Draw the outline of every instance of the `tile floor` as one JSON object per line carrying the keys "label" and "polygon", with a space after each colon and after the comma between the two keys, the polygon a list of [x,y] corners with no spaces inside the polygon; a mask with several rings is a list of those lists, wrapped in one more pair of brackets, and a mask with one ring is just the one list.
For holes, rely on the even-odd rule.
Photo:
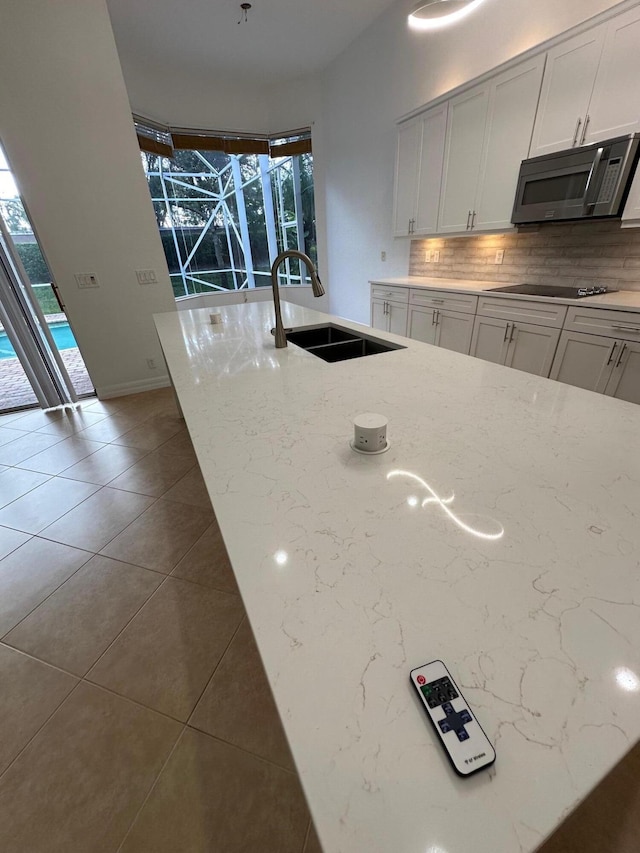
{"label": "tile floor", "polygon": [[[139,853],[241,853],[319,853],[320,849],[262,667],[189,438],[168,390],[106,401],[86,401],[76,413],[29,411],[0,417],[0,850],[4,853]],[[254,713],[248,718],[247,674],[251,673]]]}
{"label": "tile floor", "polygon": [[[167,390],[106,401],[88,401],[75,414],[24,412],[0,417],[0,852],[14,853],[321,853],[261,664],[187,432]],[[640,830],[640,752],[636,748],[541,850],[553,853],[637,853]],[[252,676],[253,712],[246,715],[248,672]]]}

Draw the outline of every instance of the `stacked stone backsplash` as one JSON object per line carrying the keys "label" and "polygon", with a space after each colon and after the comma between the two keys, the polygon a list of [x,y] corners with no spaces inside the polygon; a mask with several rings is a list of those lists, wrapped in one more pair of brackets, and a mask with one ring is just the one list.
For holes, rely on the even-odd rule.
{"label": "stacked stone backsplash", "polygon": [[[412,240],[408,275],[489,281],[500,283],[529,283],[559,285],[583,285],[604,284],[614,289],[640,291],[640,229],[621,229],[619,221],[544,225],[537,229],[498,235],[480,235]],[[436,249],[440,252],[440,263],[425,263],[425,251]],[[504,261],[500,266],[494,262],[497,249],[504,249]]]}

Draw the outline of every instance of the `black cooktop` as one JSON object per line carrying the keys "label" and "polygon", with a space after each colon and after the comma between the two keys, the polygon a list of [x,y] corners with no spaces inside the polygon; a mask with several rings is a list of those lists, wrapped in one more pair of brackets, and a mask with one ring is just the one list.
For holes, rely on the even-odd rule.
{"label": "black cooktop", "polygon": [[605,286],[576,287],[574,286],[567,287],[546,285],[530,284],[513,285],[493,288],[489,289],[490,291],[511,293],[518,293],[528,295],[574,299],[606,293],[618,292]]}

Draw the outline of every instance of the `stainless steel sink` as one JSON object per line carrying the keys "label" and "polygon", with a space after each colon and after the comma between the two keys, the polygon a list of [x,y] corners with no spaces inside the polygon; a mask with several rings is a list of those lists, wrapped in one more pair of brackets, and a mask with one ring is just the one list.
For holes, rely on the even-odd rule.
{"label": "stainless steel sink", "polygon": [[331,324],[309,328],[285,330],[287,341],[304,349],[328,362],[334,362],[378,354],[406,348],[401,345],[363,335],[358,332]]}

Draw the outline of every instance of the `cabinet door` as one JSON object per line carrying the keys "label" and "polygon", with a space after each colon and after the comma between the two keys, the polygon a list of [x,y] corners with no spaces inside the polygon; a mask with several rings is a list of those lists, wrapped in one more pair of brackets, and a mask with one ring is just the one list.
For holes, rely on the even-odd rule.
{"label": "cabinet door", "polygon": [[397,335],[406,336],[407,332],[408,306],[403,304],[389,302],[387,305],[387,310],[388,326],[387,331]]}
{"label": "cabinet door", "polygon": [[371,302],[371,327],[384,331],[388,331],[388,325],[387,304],[384,300],[372,299]]}
{"label": "cabinet door", "polygon": [[438,346],[454,351],[466,354],[470,352],[474,321],[473,315],[445,310],[438,310],[436,321],[436,327],[437,333],[436,342]]}
{"label": "cabinet door", "polygon": [[505,364],[510,367],[548,378],[560,336],[560,330],[532,324],[517,323],[512,325],[509,337],[509,346]]}
{"label": "cabinet door", "polygon": [[490,86],[490,83],[474,88],[451,100],[449,107],[447,130],[447,139],[444,163],[442,197],[440,206],[438,230],[443,233],[466,231],[471,222],[471,215],[474,208],[481,162]]}
{"label": "cabinet door", "polygon": [[580,142],[602,52],[607,27],[606,23],[565,42],[548,52],[546,66],[530,152],[531,157],[569,148]]}
{"label": "cabinet door", "polygon": [[422,130],[416,205],[413,234],[433,234],[437,232],[439,207],[445,146],[448,104],[446,103],[430,110],[421,117]]}
{"label": "cabinet door", "polygon": [[563,331],[560,340],[549,378],[586,389],[603,393],[613,370],[616,356],[619,351],[620,342],[601,336],[577,332]]}
{"label": "cabinet door", "polygon": [[585,142],[590,143],[635,132],[640,126],[640,9],[636,8],[616,17],[608,23],[602,56],[588,113],[589,120]]}
{"label": "cabinet door", "polygon": [[436,309],[411,306],[409,312],[408,328],[407,333],[408,337],[416,340],[435,345],[436,341],[437,327],[435,323]]}
{"label": "cabinet door", "polygon": [[400,128],[398,132],[394,200],[394,236],[405,236],[409,234],[415,217],[416,191],[418,176],[419,153],[421,148],[422,124],[418,120]]}
{"label": "cabinet door", "polygon": [[488,317],[476,316],[474,324],[470,351],[471,355],[482,359],[504,365],[507,354],[508,338],[511,325],[505,321]]}
{"label": "cabinet door", "polygon": [[611,396],[634,403],[640,404],[640,344],[635,342],[618,341],[618,355],[615,361],[615,366],[605,390],[606,395]]}
{"label": "cabinet door", "polygon": [[521,161],[527,157],[531,141],[531,135],[537,108],[544,67],[544,57],[540,56],[518,66],[499,76],[492,85],[487,121],[479,185],[475,208],[474,230],[503,230],[512,228],[511,219]]}

